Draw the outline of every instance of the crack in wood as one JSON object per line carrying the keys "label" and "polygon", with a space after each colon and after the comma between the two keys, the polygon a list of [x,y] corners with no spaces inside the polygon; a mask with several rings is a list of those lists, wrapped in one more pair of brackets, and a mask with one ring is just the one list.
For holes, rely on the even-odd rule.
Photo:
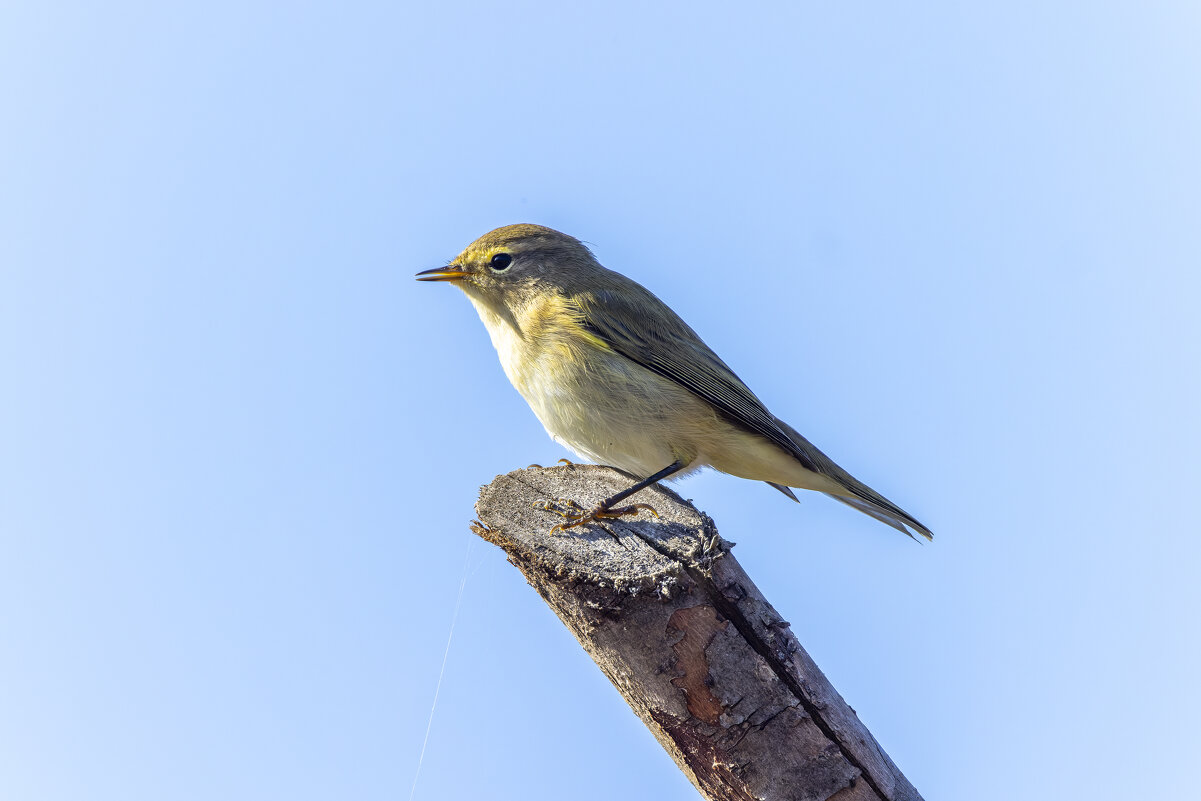
{"label": "crack in wood", "polygon": [[[644,490],[664,517],[656,521],[620,520],[548,537],[551,519],[531,507],[531,500],[553,496],[608,497],[625,479],[607,468],[576,466],[510,473],[483,489],[472,530],[500,547],[563,622],[701,792],[714,801],[774,800],[920,801],[920,797],[825,678],[731,554],[710,518],[664,487]],[[753,709],[748,715],[737,714],[735,707]]]}
{"label": "crack in wood", "polygon": [[[776,675],[789,689],[813,721],[838,749],[844,759],[857,770],[861,777],[882,800],[890,798],[866,770],[864,766],[822,714],[822,706],[809,699],[811,694],[800,679],[787,668],[782,657],[760,637],[737,604],[726,596],[731,588],[728,584],[724,591],[718,591],[707,571],[679,562],[682,568],[701,586],[713,590],[709,594],[724,617],[733,623],[747,643],[765,660]],[[660,545],[655,539],[634,530],[635,535],[665,556],[675,559],[674,555],[664,553]],[[739,586],[739,596],[745,596],[745,590]]]}

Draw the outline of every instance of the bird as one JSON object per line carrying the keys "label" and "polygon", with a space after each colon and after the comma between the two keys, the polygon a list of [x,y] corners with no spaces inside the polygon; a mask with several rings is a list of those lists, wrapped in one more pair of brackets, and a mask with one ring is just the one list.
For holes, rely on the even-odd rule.
{"label": "bird", "polygon": [[450,282],[464,291],[483,322],[507,376],[552,438],[583,458],[615,467],[638,479],[633,485],[589,509],[574,503],[552,534],[582,524],[654,509],[645,504],[617,505],[645,487],[707,467],[741,478],[762,481],[797,501],[793,488],[821,492],[915,539],[914,532],[932,541],[931,530],[882,495],[855,478],[769,409],[670,307],[634,280],[603,266],[581,240],[547,227],[528,223],[503,226],[480,236],[445,266],[418,272],[418,281]]}

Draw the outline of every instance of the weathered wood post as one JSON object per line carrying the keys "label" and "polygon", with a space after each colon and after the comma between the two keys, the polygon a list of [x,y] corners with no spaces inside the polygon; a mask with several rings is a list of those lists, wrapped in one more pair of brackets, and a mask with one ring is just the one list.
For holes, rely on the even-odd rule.
{"label": "weathered wood post", "polygon": [[572,465],[522,470],[500,476],[480,492],[476,533],[501,548],[569,629],[705,798],[717,801],[790,801],[802,799],[921,801],[918,794],[801,647],[784,621],[741,569],[709,518],[666,488],[652,486],[632,499],[653,505],[659,513],[589,525],[550,537],[547,532],[560,518],[533,505],[540,500],[567,497],[589,505],[629,485],[629,477],[608,467]]}

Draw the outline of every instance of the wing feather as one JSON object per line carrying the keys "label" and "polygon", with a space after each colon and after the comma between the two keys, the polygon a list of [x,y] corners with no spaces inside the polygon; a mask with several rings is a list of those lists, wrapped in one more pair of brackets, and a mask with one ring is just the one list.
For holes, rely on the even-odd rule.
{"label": "wing feather", "polygon": [[[640,303],[650,302],[651,308],[634,308],[628,299],[631,293],[600,289],[578,292],[573,299],[580,312],[580,322],[587,331],[630,360],[684,387],[717,409],[735,424],[772,442],[794,457],[805,468],[833,479],[847,489],[848,496],[826,494],[912,536],[905,526],[912,527],[928,539],[932,539],[929,529],[903,510],[852,476],[790,426],[772,415],[763,404],[724,362],[668,307],[649,293],[640,294]],[[795,500],[795,495],[783,485],[768,483]]]}
{"label": "wing feather", "polygon": [[[811,455],[800,449],[765,406],[723,361],[667,306],[655,298],[655,309],[633,309],[624,293],[600,290],[578,294],[574,299],[581,312],[581,323],[590,333],[604,341],[615,351],[646,368],[681,385],[720,411],[732,422],[771,441],[799,460],[803,466],[816,472],[823,472]],[[641,320],[637,328],[627,321]]]}

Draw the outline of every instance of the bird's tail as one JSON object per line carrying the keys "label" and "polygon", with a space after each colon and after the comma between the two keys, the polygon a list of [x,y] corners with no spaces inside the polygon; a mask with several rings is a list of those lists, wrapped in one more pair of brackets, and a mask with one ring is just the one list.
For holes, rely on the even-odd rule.
{"label": "bird's tail", "polygon": [[854,494],[847,496],[825,493],[830,497],[856,509],[916,539],[908,528],[915,530],[928,540],[933,540],[932,532],[913,517],[867,487],[856,482],[871,498],[864,497],[858,492],[850,488]]}
{"label": "bird's tail", "polygon": [[776,418],[777,422],[795,444],[807,467],[827,477],[844,489],[844,492],[825,492],[828,496],[845,504],[916,539],[911,532],[915,531],[928,540],[933,540],[932,532],[920,522],[889,500],[855,478],[839,466],[786,423]]}

